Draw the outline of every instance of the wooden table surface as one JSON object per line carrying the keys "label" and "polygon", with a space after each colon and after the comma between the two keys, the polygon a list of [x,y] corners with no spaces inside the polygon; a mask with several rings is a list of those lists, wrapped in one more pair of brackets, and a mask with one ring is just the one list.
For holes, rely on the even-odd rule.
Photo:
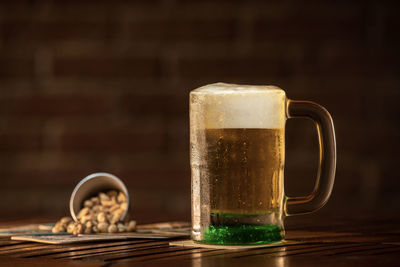
{"label": "wooden table surface", "polygon": [[[190,266],[198,267],[205,266],[292,266],[400,266],[400,219],[341,220],[333,222],[316,222],[312,219],[293,220],[289,221],[286,228],[286,239],[300,241],[300,244],[290,244],[280,247],[237,250],[228,250],[180,247],[170,246],[168,241],[143,240],[115,241],[69,245],[51,245],[9,240],[9,237],[0,237],[0,265],[9,266],[82,266]],[[0,223],[2,227],[8,223]]]}

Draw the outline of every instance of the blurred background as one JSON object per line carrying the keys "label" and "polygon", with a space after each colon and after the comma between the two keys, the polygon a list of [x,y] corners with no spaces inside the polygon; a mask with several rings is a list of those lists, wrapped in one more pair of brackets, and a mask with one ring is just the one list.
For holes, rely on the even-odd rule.
{"label": "blurred background", "polygon": [[[57,218],[68,214],[69,197],[76,184],[91,172],[104,171],[117,175],[126,183],[133,198],[133,216],[140,222],[190,219],[190,186],[188,96],[189,91],[203,85],[220,81],[232,83],[275,85],[285,89],[289,98],[315,101],[326,107],[334,119],[337,136],[338,160],[336,182],[330,202],[314,216],[333,216],[394,214],[400,203],[398,168],[400,127],[398,101],[400,94],[400,46],[398,1],[316,1],[196,1],[186,0],[106,1],[102,0],[62,1],[0,1],[0,220],[39,217]],[[306,195],[312,190],[317,169],[318,151],[316,132],[312,123],[306,120],[289,120],[287,126],[287,137],[285,179],[287,195]]]}

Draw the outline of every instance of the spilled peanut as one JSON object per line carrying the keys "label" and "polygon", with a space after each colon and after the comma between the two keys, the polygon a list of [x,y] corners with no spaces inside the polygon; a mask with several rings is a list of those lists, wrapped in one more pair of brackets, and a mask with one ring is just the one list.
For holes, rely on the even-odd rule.
{"label": "spilled peanut", "polygon": [[122,222],[122,218],[127,209],[128,205],[126,197],[124,193],[112,190],[106,193],[101,192],[96,196],[86,200],[83,203],[83,208],[78,213],[77,218],[77,222],[73,221],[71,217],[64,217],[58,221],[52,229],[53,233],[67,232],[76,235],[82,234],[103,233],[132,232],[136,230],[136,221],[131,221],[125,224]]}

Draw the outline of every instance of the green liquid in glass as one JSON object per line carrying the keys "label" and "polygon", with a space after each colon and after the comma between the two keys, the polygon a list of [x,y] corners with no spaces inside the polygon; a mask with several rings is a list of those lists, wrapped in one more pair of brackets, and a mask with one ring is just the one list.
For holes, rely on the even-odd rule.
{"label": "green liquid in glass", "polygon": [[205,231],[203,240],[199,242],[202,242],[211,244],[230,245],[253,245],[277,242],[282,240],[282,229],[276,225],[269,224],[267,225],[236,225],[216,226],[212,225]]}

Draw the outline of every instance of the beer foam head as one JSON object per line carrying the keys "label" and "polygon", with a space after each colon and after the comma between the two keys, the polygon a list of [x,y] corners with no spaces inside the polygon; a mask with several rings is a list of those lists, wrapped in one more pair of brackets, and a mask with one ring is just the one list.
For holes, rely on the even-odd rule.
{"label": "beer foam head", "polygon": [[200,127],[209,129],[228,128],[257,128],[272,129],[283,128],[286,120],[285,105],[286,98],[285,93],[282,89],[272,86],[234,85],[236,84],[215,83],[198,88],[191,92],[191,120]]}

